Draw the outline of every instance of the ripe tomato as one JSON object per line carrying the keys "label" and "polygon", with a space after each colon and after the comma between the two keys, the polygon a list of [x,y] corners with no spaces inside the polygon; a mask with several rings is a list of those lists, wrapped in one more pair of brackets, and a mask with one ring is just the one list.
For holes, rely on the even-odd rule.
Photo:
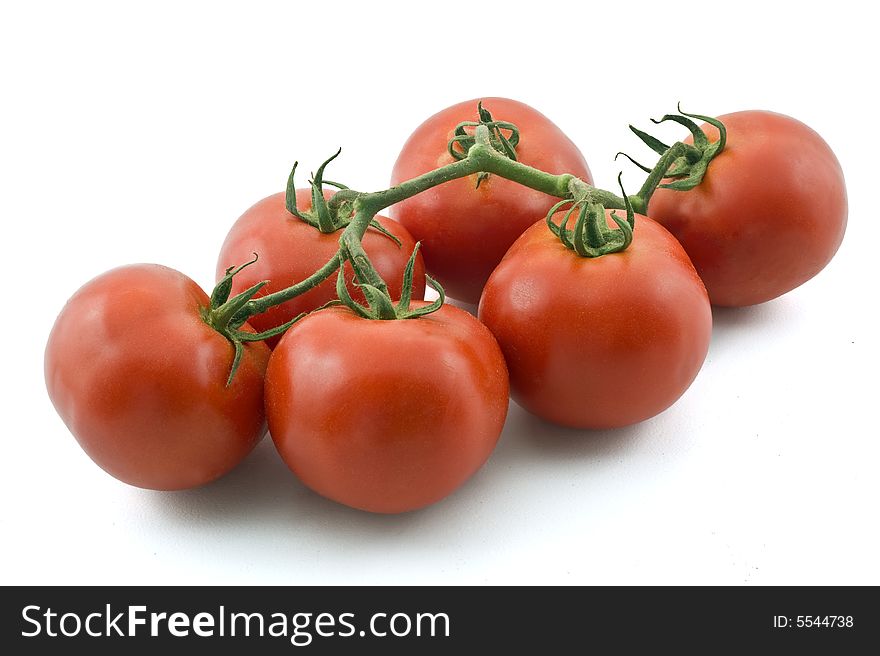
{"label": "ripe tomato", "polygon": [[[446,304],[440,310],[419,319],[387,320],[362,319],[346,307],[332,307],[309,315],[287,332],[271,356],[266,379],[266,406],[270,432],[282,458],[303,483],[323,496],[359,509],[383,513],[396,513],[420,508],[444,498],[467,480],[487,460],[501,433],[508,406],[508,380],[503,357],[491,333],[470,314]],[[413,308],[426,305],[414,301]]]}
{"label": "ripe tomato", "polygon": [[[701,184],[687,193],[658,188],[649,204],[648,214],[667,228],[681,242],[704,281],[713,305],[744,306],[765,302],[794,289],[818,273],[832,258],[842,241],[847,221],[847,199],[843,173],[835,156],[823,139],[809,127],[790,117],[765,111],[745,111],[718,117],[727,129],[727,146],[711,163]],[[705,124],[703,128],[712,142],[718,139],[718,130]]]}
{"label": "ripe tomato", "polygon": [[[477,174],[440,185],[397,204],[390,209],[390,215],[402,224],[421,242],[428,271],[443,284],[448,295],[469,303],[477,303],[483,286],[494,268],[518,236],[551,208],[557,199],[495,175],[484,180],[476,188]],[[519,128],[521,137],[516,149],[518,161],[553,174],[571,173],[591,183],[590,171],[580,151],[557,126],[536,110],[520,102],[503,98],[486,98],[482,102],[494,119],[513,123]],[[398,157],[391,178],[392,186],[454,161],[446,147],[459,122],[476,120],[478,100],[470,100],[444,109],[421,124],[409,138]]]}
{"label": "ripe tomato", "polygon": [[[246,211],[231,228],[222,247],[217,263],[216,276],[219,282],[227,268],[251,260],[254,252],[258,254],[259,260],[234,277],[232,295],[237,294],[263,280],[270,280],[257,296],[274,293],[306,278],[326,263],[338,249],[340,233],[323,233],[288,213],[284,192],[264,198]],[[392,298],[400,298],[404,268],[415,246],[415,241],[407,230],[391,219],[377,215],[377,221],[401,241],[401,246],[372,228],[364,235],[363,246],[373,265],[386,282]],[[251,318],[250,323],[259,332],[281,325],[303,312],[311,311],[336,298],[336,275],[330,278],[308,292]],[[425,266],[420,253],[417,258],[413,279],[413,298],[423,299],[425,287]],[[311,208],[311,189],[298,189],[297,206],[302,212]],[[350,263],[346,263],[349,292],[356,301],[364,302],[363,294],[352,283],[354,276]],[[271,349],[279,342],[279,336],[265,340]],[[328,198],[333,194],[325,193]]]}
{"label": "ripe tomato", "polygon": [[658,414],[678,399],[695,378],[707,354],[712,322],[710,305],[703,285],[681,246],[666,230],[646,217],[636,215],[634,240],[626,251],[585,259],[565,247],[542,220],[531,227],[514,244],[488,281],[479,306],[479,316],[497,338],[509,368],[512,396],[527,410],[549,421],[577,428],[610,428],[636,423]]}
{"label": "ripe tomato", "polygon": [[249,453],[265,432],[263,400],[263,378],[270,350],[261,342],[245,343],[240,365],[231,385],[226,385],[235,350],[227,339],[204,322],[201,311],[210,304],[208,295],[188,276],[160,265],[140,264],[116,268],[95,278],[79,289],[63,308],[49,336],[45,357],[45,376],[49,395],[58,413],[87,454],[108,473],[133,486],[162,490],[174,490],[194,487],[216,479],[231,470]]}

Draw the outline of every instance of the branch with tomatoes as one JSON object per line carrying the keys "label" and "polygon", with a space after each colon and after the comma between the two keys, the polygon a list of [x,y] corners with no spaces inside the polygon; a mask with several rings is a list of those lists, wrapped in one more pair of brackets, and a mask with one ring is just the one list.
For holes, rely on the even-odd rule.
{"label": "branch with tomatoes", "polygon": [[[158,265],[133,265],[112,270],[84,285],[63,308],[50,335],[44,363],[49,394],[61,417],[89,456],[116,479],[141,487],[171,491],[206,484],[233,469],[269,430],[280,456],[308,488],[343,504],[374,512],[403,512],[438,502],[470,478],[491,455],[506,420],[509,396],[543,420],[584,430],[622,427],[649,419],[671,406],[691,385],[706,358],[712,326],[711,304],[740,306],[769,301],[806,281],[824,267],[839,247],[846,225],[846,191],[840,166],[827,144],[808,127],[786,116],[753,110],[715,118],[681,112],[659,119],[686,127],[689,139],[669,145],[632,126],[632,130],[659,158],[650,169],[629,158],[648,175],[638,192],[628,196],[618,178],[619,194],[595,187],[581,151],[548,119],[523,103],[498,98],[455,105],[426,120],[403,146],[388,189],[363,193],[324,178],[332,156],[312,174],[308,188],[296,188],[294,164],[286,190],[255,203],[231,228],[218,259],[217,285],[209,296],[184,274]],[[478,305],[477,317],[445,302],[447,295]],[[436,301],[423,301],[426,285],[436,290]]]}

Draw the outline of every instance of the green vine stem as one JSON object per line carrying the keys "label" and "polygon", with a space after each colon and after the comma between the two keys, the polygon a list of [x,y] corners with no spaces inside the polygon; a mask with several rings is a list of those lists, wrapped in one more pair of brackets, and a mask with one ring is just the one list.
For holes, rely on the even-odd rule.
{"label": "green vine stem", "polygon": [[[323,163],[311,180],[314,208],[308,213],[298,211],[295,199],[294,166],[287,185],[287,205],[292,215],[311,224],[325,233],[342,229],[338,251],[329,261],[307,278],[273,294],[255,297],[264,282],[232,298],[228,298],[232,278],[242,267],[229,270],[214,292],[206,320],[230,339],[239,351],[242,342],[259,337],[250,333],[241,334],[240,327],[248,318],[309,291],[337,272],[337,290],[341,302],[360,315],[374,319],[401,319],[422,316],[439,308],[444,295],[438,282],[428,279],[440,295],[440,302],[415,311],[410,310],[408,297],[395,306],[388,294],[387,285],[371,263],[361,243],[368,228],[378,226],[375,217],[379,211],[446,182],[472,175],[494,174],[563,200],[548,213],[548,226],[565,245],[584,257],[600,257],[624,250],[633,240],[634,213],[644,213],[652,194],[658,186],[686,190],[699,184],[710,161],[724,148],[726,135],[722,124],[713,118],[692,114],[667,115],[655,123],[674,121],[688,128],[694,137],[694,146],[678,142],[670,146],[631,126],[634,133],[661,157],[651,170],[631,160],[649,173],[638,194],[627,196],[621,187],[621,195],[597,188],[569,173],[553,174],[531,167],[517,160],[514,148],[523,136],[512,124],[493,120],[488,111],[479,106],[480,121],[460,124],[448,148],[455,153],[453,162],[384,190],[365,193],[323,179],[323,171],[339,152]],[[355,303],[347,292],[340,266],[350,261],[357,281],[367,300],[366,306]],[[717,127],[722,136],[712,144],[691,118],[703,120]],[[624,210],[626,219],[611,213],[618,229],[608,228],[604,210]],[[572,204],[561,225],[553,224],[552,214],[566,204]],[[326,182],[340,190],[325,203],[321,186]],[[579,214],[573,229],[567,228],[567,221],[576,210]],[[290,326],[286,324],[273,330],[282,332]],[[412,269],[409,265],[406,280],[411,281]],[[473,127],[473,134],[465,131],[464,127]]]}
{"label": "green vine stem", "polygon": [[[324,184],[335,187],[342,192],[350,192],[349,188],[342,184],[324,179],[323,174],[326,167],[341,154],[341,147],[332,156],[323,162],[309,182],[311,189],[311,209],[307,211],[300,211],[297,205],[295,175],[298,163],[294,163],[287,182],[285,201],[288,212],[296,218],[304,222],[323,233],[330,234],[347,226],[350,221],[352,210],[351,206],[338,201],[334,204],[324,198]],[[371,220],[369,226],[401,246],[400,240],[394,235],[388,231],[376,220]],[[340,201],[351,196],[351,194],[342,194]]]}
{"label": "green vine stem", "polygon": [[[546,216],[547,225],[566,247],[574,251],[581,257],[599,257],[624,250],[632,243],[635,218],[632,203],[623,189],[621,173],[618,180],[626,210],[626,218],[622,219],[613,211],[609,217],[618,225],[617,229],[608,229],[605,206],[589,197],[563,199],[550,208]],[[560,223],[556,224],[552,218],[569,203],[570,207],[565,213]],[[573,229],[568,227],[569,220],[577,210],[578,215]]]}
{"label": "green vine stem", "polygon": [[302,313],[284,324],[262,332],[256,333],[240,329],[251,314],[242,310],[269,281],[261,281],[248,289],[230,298],[233,277],[242,270],[257,262],[259,256],[254,252],[254,259],[237,267],[230,267],[225,271],[225,275],[215,287],[211,295],[208,307],[202,308],[202,317],[205,322],[229,340],[234,348],[234,356],[226,384],[230,385],[240,364],[244,351],[244,343],[264,340],[281,334],[307,314]]}
{"label": "green vine stem", "polygon": [[[492,147],[513,161],[517,160],[516,146],[520,143],[520,134],[516,125],[508,122],[494,120],[490,112],[483,106],[481,100],[478,104],[478,121],[467,121],[459,123],[454,130],[454,135],[447,145],[447,151],[455,160],[461,160],[466,158],[471,147],[476,141],[476,131],[470,132],[466,128],[475,128],[482,125],[489,129],[489,137],[488,141]],[[477,178],[476,188],[490,176],[489,172],[480,172]],[[485,139],[485,133],[481,136]]]}
{"label": "green vine stem", "polygon": [[[659,187],[682,191],[690,190],[701,183],[711,161],[721,153],[726,145],[727,136],[726,129],[722,122],[712,117],[684,112],[678,104],[678,114],[668,114],[657,120],[652,119],[654,125],[669,121],[677,123],[687,128],[691,133],[694,144],[679,142],[669,146],[645,132],[630,125],[631,131],[661,157],[653,169],[648,169],[624,154],[632,162],[647,172],[648,176],[638,194],[638,212],[644,213],[654,191]],[[715,142],[710,142],[705,132],[692,119],[702,120],[716,128],[719,133],[719,139]],[[666,179],[672,179],[671,183],[662,181]]]}

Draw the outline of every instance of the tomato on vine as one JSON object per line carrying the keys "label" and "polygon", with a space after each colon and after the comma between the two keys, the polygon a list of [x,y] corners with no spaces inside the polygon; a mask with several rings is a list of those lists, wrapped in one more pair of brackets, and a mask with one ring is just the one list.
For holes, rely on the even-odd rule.
{"label": "tomato on vine", "polygon": [[625,221],[597,205],[584,204],[567,213],[550,216],[552,231],[544,220],[533,225],[515,242],[486,284],[479,306],[479,317],[498,339],[508,366],[513,399],[532,413],[551,422],[578,428],[614,428],[640,422],[665,410],[685,392],[699,371],[707,353],[712,325],[711,311],[705,288],[681,246],[665,229],[644,216],[632,215]]}
{"label": "tomato on vine", "polygon": [[[415,239],[422,242],[427,270],[442,283],[450,296],[468,303],[477,303],[484,283],[509,247],[523,231],[544,215],[557,199],[551,196],[498,175],[476,172],[405,199],[391,208],[391,216],[408,229]],[[463,158],[474,141],[472,129],[481,124],[490,127],[492,143],[508,157],[529,166],[554,174],[570,173],[589,183],[592,179],[587,163],[576,145],[543,114],[523,103],[504,98],[486,98],[481,101],[471,100],[448,107],[429,118],[414,131],[401,150],[391,176],[392,186]]]}
{"label": "tomato on vine", "polygon": [[[745,111],[725,115],[698,128],[691,123],[692,134],[711,143],[724,142],[723,150],[712,162],[700,184],[684,192],[662,185],[651,195],[647,213],[670,231],[681,242],[704,281],[713,304],[723,306],[747,306],[771,300],[803,284],[823,269],[837,252],[847,224],[847,197],[842,168],[827,143],[813,130],[791,117],[764,111]],[[685,143],[695,143],[692,135]]]}
{"label": "tomato on vine", "polygon": [[[157,489],[183,489],[212,481],[234,467],[263,435],[267,418],[278,453],[309,488],[341,503],[372,512],[399,513],[437,502],[465,482],[488,459],[504,426],[509,391],[526,409],[550,421],[578,428],[612,428],[645,420],[670,407],[692,383],[706,357],[711,329],[711,302],[736,305],[765,301],[813,276],[835,253],[846,224],[846,197],[839,165],[820,137],[793,119],[756,111],[715,118],[683,113],[663,117],[688,127],[693,138],[668,146],[634,127],[634,132],[661,156],[636,195],[596,189],[578,149],[547,119],[522,103],[493,98],[470,120],[474,102],[457,105],[430,118],[411,136],[397,162],[392,188],[367,194],[322,179],[328,160],[319,167],[308,190],[296,190],[291,172],[286,193],[268,197],[247,211],[230,232],[220,257],[217,285],[210,297],[185,275],[158,265],[133,265],[108,272],[85,285],[64,307],[49,337],[45,361],[46,384],[56,409],[86,452],[109,473],[130,484]],[[389,206],[425,245],[427,263],[462,301],[479,301],[479,320],[445,302],[444,288],[425,273],[419,245],[403,226],[378,215]],[[432,304],[421,300],[425,279],[440,295]],[[663,226],[644,215],[649,209],[680,238],[685,248]],[[283,336],[273,353],[263,344]]]}
{"label": "tomato on vine", "polygon": [[45,354],[44,369],[48,393],[58,413],[86,453],[109,474],[133,486],[161,490],[187,489],[207,483],[232,470],[251,450],[265,433],[263,379],[270,352],[246,323],[231,322],[231,317],[249,296],[229,298],[228,275],[211,298],[192,280],[178,271],[157,265],[140,264],[121,267],[100,275],[80,288],[66,304],[50,333]]}
{"label": "tomato on vine", "polygon": [[469,479],[489,457],[500,435],[508,408],[508,380],[503,356],[491,333],[473,316],[453,306],[442,304],[442,298],[433,304],[403,298],[395,308],[387,295],[368,294],[374,309],[367,310],[347,297],[345,306],[322,309],[306,317],[285,335],[271,356],[266,378],[266,407],[271,436],[284,461],[306,486],[326,497],[355,508],[380,513],[401,513],[440,501]]}

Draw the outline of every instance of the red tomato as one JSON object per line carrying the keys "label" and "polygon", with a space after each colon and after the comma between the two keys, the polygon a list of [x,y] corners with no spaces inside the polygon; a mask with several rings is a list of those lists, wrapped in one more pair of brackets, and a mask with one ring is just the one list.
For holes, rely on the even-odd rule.
{"label": "red tomato", "polygon": [[[818,273],[830,261],[842,241],[847,221],[847,197],[842,171],[834,153],[816,132],[793,118],[764,111],[744,111],[719,117],[728,132],[726,148],[712,161],[700,186],[686,192],[658,189],[650,201],[648,213],[675,235],[688,253],[706,285],[712,304],[724,306],[744,306],[765,302],[794,289]],[[712,142],[719,137],[714,127],[703,125]]]}
{"label": "red tomato", "polygon": [[[282,458],[303,483],[323,496],[358,509],[383,513],[396,513],[420,508],[444,498],[467,480],[487,459],[499,438],[507,412],[508,384],[503,356],[490,332],[473,317],[448,304],[422,319],[372,320],[359,318],[350,309],[336,306],[311,314],[287,332],[271,357],[266,379],[266,407],[271,435]],[[413,308],[426,305],[415,301]]]}
{"label": "red tomato", "polygon": [[[270,280],[257,297],[278,291],[307,278],[327,262],[338,249],[341,232],[323,233],[287,212],[284,193],[278,193],[261,200],[245,212],[231,228],[219,255],[216,272],[217,280],[221,279],[229,266],[236,266],[253,259],[253,252],[259,255],[258,261],[237,274],[234,279],[232,294],[236,294],[264,280]],[[415,241],[407,230],[391,219],[377,215],[377,221],[401,241],[401,246],[374,229],[369,229],[363,238],[363,246],[373,265],[386,282],[393,299],[400,297],[405,266],[415,247]],[[336,276],[334,275],[312,290],[250,319],[251,325],[259,332],[281,325],[301,313],[313,310],[336,298]],[[424,262],[418,254],[413,279],[413,298],[422,299],[425,291]],[[366,300],[353,283],[354,274],[348,261],[346,267],[349,292],[355,300],[362,303]],[[301,212],[311,208],[311,189],[298,189],[297,204]],[[278,343],[280,336],[265,340],[271,349]]]}
{"label": "red tomato", "polygon": [[[443,284],[448,295],[469,303],[477,303],[486,280],[515,239],[539,218],[543,217],[558,199],[492,174],[476,188],[477,174],[440,185],[393,206],[389,212],[421,242],[428,271]],[[590,171],[580,151],[557,126],[536,110],[520,102],[503,98],[486,98],[482,102],[494,119],[513,123],[519,128],[521,137],[516,149],[518,161],[553,174],[570,173],[592,183]],[[391,184],[395,185],[454,161],[446,147],[459,122],[476,120],[478,100],[470,100],[445,109],[428,119],[418,127],[405,144],[393,169]]]}
{"label": "red tomato", "polygon": [[681,246],[666,230],[646,217],[636,215],[634,240],[626,251],[585,259],[565,247],[542,220],[532,226],[515,243],[487,282],[479,307],[479,317],[495,335],[506,357],[513,398],[530,412],[555,423],[578,428],[610,428],[636,423],[658,414],[677,400],[693,381],[707,354],[712,322],[710,305],[703,285]]}
{"label": "red tomato", "polygon": [[103,469],[120,480],[139,487],[163,490],[188,489],[211,481],[230,471],[249,453],[265,432],[263,401],[263,378],[270,352],[262,342],[247,343],[235,379],[226,387],[235,349],[226,338],[205,323],[200,312],[209,305],[209,297],[194,281],[177,271],[159,265],[139,264],[112,269],[81,287],[63,308],[50,334],[45,355],[45,376],[49,395],[58,413],[87,454]]}

